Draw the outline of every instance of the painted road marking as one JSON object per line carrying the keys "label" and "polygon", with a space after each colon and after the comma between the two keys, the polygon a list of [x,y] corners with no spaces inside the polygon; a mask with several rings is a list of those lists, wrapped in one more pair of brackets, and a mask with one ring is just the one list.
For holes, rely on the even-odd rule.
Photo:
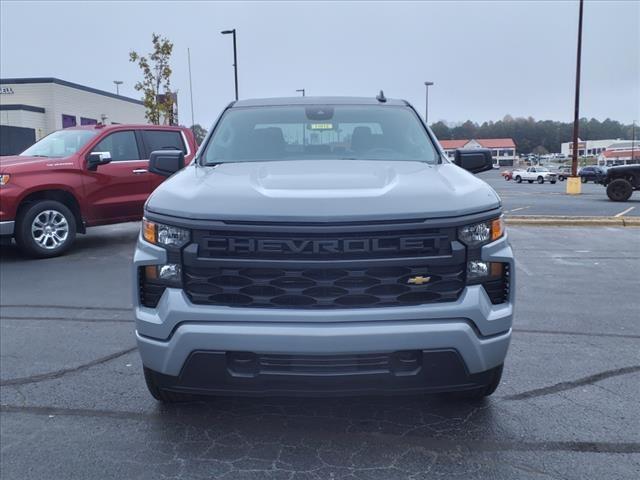
{"label": "painted road marking", "polygon": [[522,210],[529,208],[531,208],[531,206],[524,206],[526,207],[521,207],[510,210],[508,213],[511,213]]}
{"label": "painted road marking", "polygon": [[626,214],[635,209],[635,206],[633,206],[613,216],[616,217],[620,217]]}

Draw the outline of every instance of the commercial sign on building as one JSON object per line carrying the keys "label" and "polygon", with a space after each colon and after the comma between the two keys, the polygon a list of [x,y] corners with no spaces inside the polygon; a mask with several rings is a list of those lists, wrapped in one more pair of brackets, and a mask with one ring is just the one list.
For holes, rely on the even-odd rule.
{"label": "commercial sign on building", "polygon": [[0,87],[0,94],[14,94],[12,87],[9,87],[4,86]]}

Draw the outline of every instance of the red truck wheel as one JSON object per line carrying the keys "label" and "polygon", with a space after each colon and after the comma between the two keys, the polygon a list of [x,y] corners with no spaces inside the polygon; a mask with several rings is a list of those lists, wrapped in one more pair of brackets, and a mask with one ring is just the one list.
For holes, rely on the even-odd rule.
{"label": "red truck wheel", "polygon": [[27,206],[21,211],[16,224],[15,237],[18,247],[27,255],[39,258],[46,258],[61,255],[69,249],[75,240],[76,232],[76,220],[70,209],[59,201],[45,200],[36,202]]}

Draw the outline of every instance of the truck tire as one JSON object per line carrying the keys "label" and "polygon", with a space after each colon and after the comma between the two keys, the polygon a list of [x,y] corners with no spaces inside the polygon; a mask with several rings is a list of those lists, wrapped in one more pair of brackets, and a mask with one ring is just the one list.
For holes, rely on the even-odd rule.
{"label": "truck tire", "polygon": [[515,181],[518,183],[522,183],[522,179],[518,174],[515,178]]}
{"label": "truck tire", "polygon": [[619,202],[628,200],[631,196],[633,191],[633,187],[629,181],[622,178],[618,178],[609,183],[607,186],[606,192],[609,199],[613,201]]}
{"label": "truck tire", "polygon": [[538,176],[537,181],[538,184],[544,184],[544,178],[542,176]]}
{"label": "truck tire", "polygon": [[178,392],[174,392],[162,389],[157,384],[153,376],[153,372],[146,367],[143,367],[145,381],[149,392],[153,397],[155,399],[164,403],[181,403],[190,402],[198,399],[198,396]]}
{"label": "truck tire", "polygon": [[76,236],[76,223],[75,216],[67,206],[57,201],[51,200],[42,200],[25,206],[19,213],[16,224],[15,236],[16,242],[21,251],[27,255],[38,258],[48,258],[63,255],[72,245]]}
{"label": "truck tire", "polygon": [[500,383],[503,370],[503,363],[497,367],[493,369],[492,377],[489,383],[481,387],[469,390],[450,392],[444,395],[450,399],[462,401],[477,401],[489,396],[495,392]]}
{"label": "truck tire", "polygon": [[558,178],[561,182],[565,180],[565,177],[562,175],[561,174]]}

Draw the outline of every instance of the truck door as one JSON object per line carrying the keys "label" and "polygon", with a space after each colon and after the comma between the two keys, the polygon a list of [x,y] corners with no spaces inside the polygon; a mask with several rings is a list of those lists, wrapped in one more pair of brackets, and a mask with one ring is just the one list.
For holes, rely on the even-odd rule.
{"label": "truck door", "polygon": [[89,221],[93,224],[112,223],[138,219],[142,217],[144,204],[150,191],[150,184],[148,170],[148,161],[141,156],[142,149],[141,141],[134,130],[122,130],[108,134],[91,148],[91,152],[109,152],[111,156],[111,162],[107,164],[98,166],[95,171],[87,170],[85,159],[84,183]]}

